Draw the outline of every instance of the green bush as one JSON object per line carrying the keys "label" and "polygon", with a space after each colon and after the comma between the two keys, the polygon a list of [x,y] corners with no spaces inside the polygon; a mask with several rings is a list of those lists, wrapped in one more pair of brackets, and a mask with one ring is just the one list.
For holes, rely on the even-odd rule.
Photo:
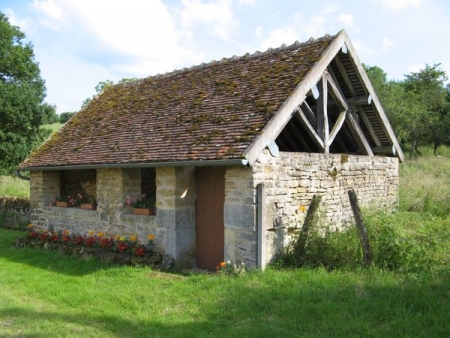
{"label": "green bush", "polygon": [[[445,268],[450,262],[450,234],[447,229],[450,225],[450,218],[441,218],[427,214],[401,212],[394,214],[387,214],[379,212],[366,217],[365,223],[371,248],[373,266],[383,270],[390,270],[408,273],[428,274]],[[323,267],[328,270],[343,269],[357,269],[363,266],[363,256],[357,230],[353,227],[343,232],[327,232],[323,234],[315,228],[311,231],[306,243],[303,255],[299,257],[295,255],[297,242],[295,241],[283,251],[275,265],[286,267]]]}
{"label": "green bush", "polygon": [[59,117],[59,122],[62,124],[66,123],[68,120],[76,114],[76,112],[63,112],[65,113],[61,113]]}

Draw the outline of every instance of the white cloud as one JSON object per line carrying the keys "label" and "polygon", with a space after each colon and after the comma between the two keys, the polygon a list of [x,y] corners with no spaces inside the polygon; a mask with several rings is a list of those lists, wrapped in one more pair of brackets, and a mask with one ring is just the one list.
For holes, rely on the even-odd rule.
{"label": "white cloud", "polygon": [[396,43],[396,41],[395,39],[391,39],[387,37],[386,36],[383,40],[382,45],[382,50],[385,51],[389,49],[391,47]]}
{"label": "white cloud", "polygon": [[340,14],[337,21],[352,29],[359,33],[359,28],[355,26],[354,22],[354,18],[353,15],[349,14]]}
{"label": "white cloud", "polygon": [[326,14],[331,14],[337,11],[338,7],[338,5],[333,3],[328,3],[330,4],[326,4],[321,12],[321,13],[325,15]]}
{"label": "white cloud", "polygon": [[289,45],[293,43],[297,40],[301,42],[309,39],[310,38],[318,38],[323,36],[328,33],[334,33],[329,30],[327,16],[326,15],[333,14],[336,10],[336,6],[332,5],[327,5],[319,14],[311,16],[306,20],[301,13],[295,14],[292,23],[284,25],[285,26],[275,28],[264,34],[263,29],[259,27],[256,30],[256,38],[262,39],[260,46],[261,50],[265,50],[270,47],[276,48],[282,45],[283,43]]}
{"label": "white cloud", "polygon": [[297,34],[292,26],[285,26],[272,30],[266,38],[261,42],[259,47],[260,51],[264,51],[271,47],[274,48],[280,47],[283,43],[289,45],[295,42],[297,38]]}
{"label": "white cloud", "polygon": [[308,38],[312,37],[315,38],[320,37],[328,33],[326,30],[326,20],[324,16],[319,15],[317,16],[313,16],[309,21],[304,24],[301,25],[300,30],[301,31],[305,33],[304,35]]}
{"label": "white cloud", "polygon": [[424,1],[425,0],[373,0],[376,4],[380,5],[385,8],[392,11],[397,12],[402,10],[408,7],[412,7],[419,8]]}
{"label": "white cloud", "polygon": [[358,56],[362,57],[360,56],[364,54],[368,55],[369,54],[373,54],[374,52],[371,48],[367,47],[363,41],[359,40],[353,40],[352,43]]}
{"label": "white cloud", "polygon": [[60,19],[63,17],[63,13],[61,8],[52,0],[45,0],[41,1],[37,0],[34,0],[31,6],[33,8],[39,12],[41,12],[53,19]]}
{"label": "white cloud", "polygon": [[160,0],[136,0],[120,1],[98,0],[90,2],[71,0],[65,2],[70,10],[88,30],[89,32],[103,44],[119,52],[140,57],[155,57],[159,55],[166,55],[172,52],[177,52],[176,48],[178,37],[174,24],[170,15]]}
{"label": "white cloud", "polygon": [[253,5],[256,3],[256,0],[238,0],[238,1],[240,4]]}
{"label": "white cloud", "polygon": [[20,30],[23,31],[27,30],[29,27],[27,20],[23,19],[22,20],[18,18],[15,12],[10,8],[6,8],[4,11],[5,15],[8,17],[10,24],[16,26],[20,27]]}
{"label": "white cloud", "polygon": [[215,35],[225,40],[230,39],[231,31],[239,25],[238,21],[234,17],[232,5],[233,5],[232,0],[217,0],[212,2],[204,3],[200,0],[181,0],[184,7],[181,12],[181,20],[184,27],[188,29],[192,28],[195,24],[203,24],[210,25],[214,34]]}

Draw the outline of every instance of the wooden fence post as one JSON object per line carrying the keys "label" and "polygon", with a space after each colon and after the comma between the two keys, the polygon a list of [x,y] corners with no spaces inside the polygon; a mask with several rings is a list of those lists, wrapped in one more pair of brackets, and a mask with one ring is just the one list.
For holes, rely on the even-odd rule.
{"label": "wooden fence post", "polygon": [[369,241],[366,229],[363,223],[363,219],[361,211],[359,207],[357,197],[353,188],[348,191],[350,202],[355,219],[357,231],[360,238],[360,242],[362,247],[363,253],[363,259],[366,267],[371,266],[372,258]]}
{"label": "wooden fence post", "polygon": [[303,226],[301,230],[294,249],[295,256],[301,258],[299,257],[303,256],[307,238],[316,213],[320,204],[321,196],[314,195],[312,199],[309,207],[307,213]]}

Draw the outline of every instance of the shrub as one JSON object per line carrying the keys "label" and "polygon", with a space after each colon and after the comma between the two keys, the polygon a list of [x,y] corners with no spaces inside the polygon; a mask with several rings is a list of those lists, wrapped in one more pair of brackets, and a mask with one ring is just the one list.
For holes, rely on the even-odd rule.
{"label": "shrub", "polygon": [[[367,229],[372,255],[372,265],[383,270],[390,270],[409,273],[432,273],[450,263],[450,233],[446,230],[449,226],[450,218],[440,218],[427,213],[420,214],[416,213],[400,212],[396,214],[386,214],[382,212],[377,212],[366,217],[365,225]],[[355,269],[363,266],[362,251],[356,229],[353,227],[343,232],[327,232],[323,235],[315,227],[311,232],[307,240],[303,256],[299,257],[294,254],[297,241],[295,241],[283,251],[275,265],[285,267],[323,267],[329,270],[340,269]]]}

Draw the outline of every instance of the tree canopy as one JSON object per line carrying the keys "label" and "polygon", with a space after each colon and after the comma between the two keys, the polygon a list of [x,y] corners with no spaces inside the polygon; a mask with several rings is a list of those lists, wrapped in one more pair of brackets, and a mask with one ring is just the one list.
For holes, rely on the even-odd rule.
{"label": "tree canopy", "polygon": [[433,145],[435,152],[438,146],[444,144],[449,144],[450,124],[450,94],[449,87],[444,85],[448,77],[438,64],[432,66],[426,65],[424,69],[405,75],[405,80],[401,81],[387,80],[386,75],[382,69],[375,66],[371,67],[365,66],[368,75],[395,131],[403,146],[410,149],[410,157],[419,152],[419,146],[428,145]]}
{"label": "tree canopy", "polygon": [[11,174],[14,168],[29,154],[32,149],[42,142],[44,138],[48,135],[48,131],[39,127],[43,124],[52,120],[55,114],[55,108],[44,102],[46,92],[45,83],[40,74],[39,66],[35,59],[32,44],[23,42],[25,35],[16,26],[12,26],[6,16],[0,12],[0,174]]}

